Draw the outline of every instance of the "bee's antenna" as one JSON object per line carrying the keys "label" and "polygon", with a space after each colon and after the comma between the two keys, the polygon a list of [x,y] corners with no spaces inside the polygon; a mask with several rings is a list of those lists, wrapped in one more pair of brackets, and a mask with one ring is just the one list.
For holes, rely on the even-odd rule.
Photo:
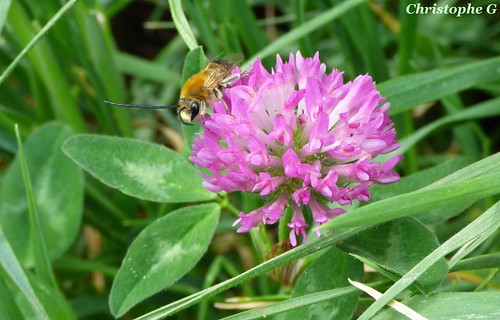
{"label": "bee's antenna", "polygon": [[129,104],[125,104],[113,102],[107,100],[103,100],[104,102],[104,103],[117,106],[132,108],[136,108],[153,109],[173,109],[178,107],[176,105],[172,106],[155,106],[143,105]]}

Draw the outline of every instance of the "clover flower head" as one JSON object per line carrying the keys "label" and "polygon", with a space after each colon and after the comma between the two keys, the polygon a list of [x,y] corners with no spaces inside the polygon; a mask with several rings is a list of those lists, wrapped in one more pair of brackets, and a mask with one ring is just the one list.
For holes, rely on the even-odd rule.
{"label": "clover flower head", "polygon": [[[325,65],[320,62],[318,52],[313,58],[303,58],[299,52],[289,55],[289,62],[283,62],[278,54],[275,68],[269,73],[262,65],[260,60],[256,60],[246,75],[224,90],[224,101],[231,112],[227,113],[222,101],[215,102],[213,114],[205,117],[204,130],[195,140],[190,160],[197,165],[206,169],[204,186],[214,192],[224,191],[229,192],[239,191],[259,193],[267,201],[264,205],[249,213],[240,213],[238,232],[247,232],[260,223],[273,224],[279,220],[287,207],[292,207],[290,242],[295,247],[299,234],[305,242],[306,229],[314,223],[319,225],[346,211],[337,207],[351,204],[353,200],[366,201],[370,199],[369,187],[375,183],[384,184],[399,181],[399,175],[391,169],[403,158],[400,154],[382,163],[373,160],[377,155],[391,152],[399,148],[393,124],[387,113],[389,105],[376,89],[375,84],[369,75],[362,75],[350,82],[344,83],[342,72],[337,70],[327,73]],[[303,208],[308,206],[312,217],[306,219]]]}

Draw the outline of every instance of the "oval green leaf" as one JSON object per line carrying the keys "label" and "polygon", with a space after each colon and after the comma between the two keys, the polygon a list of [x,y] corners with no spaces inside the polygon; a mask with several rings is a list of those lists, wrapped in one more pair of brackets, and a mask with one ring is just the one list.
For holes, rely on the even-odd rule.
{"label": "oval green leaf", "polygon": [[[333,246],[310,265],[304,271],[300,277],[292,293],[291,297],[298,297],[310,294],[343,287],[349,286],[348,278],[360,281],[363,279],[363,267],[361,263],[352,257]],[[313,304],[295,309],[286,313],[282,319],[336,319],[340,320],[345,319],[352,319],[353,314],[357,305],[360,292],[356,292],[338,297],[325,302]]]}
{"label": "oval green leaf", "polygon": [[[61,149],[62,144],[72,133],[69,127],[56,122],[52,122],[41,127],[30,135],[24,144],[25,156],[29,169],[35,201],[42,224],[42,231],[50,260],[58,257],[72,244],[78,233],[80,227],[82,215],[84,179],[81,169],[65,156]],[[23,183],[19,159],[16,158],[6,172],[0,190],[0,222],[7,238],[18,258],[25,265],[33,265],[33,252],[30,225],[25,187]]]}
{"label": "oval green leaf", "polygon": [[203,201],[213,199],[216,195],[202,187],[202,179],[196,169],[184,158],[172,150],[165,147],[147,142],[137,140],[88,134],[74,136],[67,140],[63,147],[64,152],[80,166],[105,184],[133,197],[151,201],[175,203]]}
{"label": "oval green leaf", "polygon": [[188,207],[176,210],[169,214],[157,220],[143,230],[129,248],[122,265],[113,283],[110,296],[110,305],[113,315],[120,316],[135,305],[150,296],[166,288],[175,282],[195,266],[207,249],[218,222],[220,206],[212,203]]}
{"label": "oval green leaf", "polygon": [[[404,275],[429,254],[437,248],[439,244],[434,234],[424,225],[417,220],[412,218],[403,218],[382,224],[361,233],[339,243],[338,246],[349,253],[354,253],[373,261],[384,268],[400,276]],[[447,265],[444,259],[441,259],[435,263],[420,277],[416,281],[416,285],[420,290],[426,294],[433,292],[441,283],[447,275],[448,270]]]}

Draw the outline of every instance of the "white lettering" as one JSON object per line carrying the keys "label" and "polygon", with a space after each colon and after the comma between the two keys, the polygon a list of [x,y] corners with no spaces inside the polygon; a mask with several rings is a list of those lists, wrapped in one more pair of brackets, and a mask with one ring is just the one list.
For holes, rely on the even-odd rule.
{"label": "white lettering", "polygon": [[496,4],[491,4],[487,6],[486,11],[489,14],[495,14],[497,11],[497,4],[495,3]]}
{"label": "white lettering", "polygon": [[414,4],[410,4],[408,5],[407,5],[406,9],[406,13],[411,15],[415,14],[415,10],[411,11],[409,10],[411,10],[410,7],[413,7],[414,8],[418,5]]}
{"label": "white lettering", "polygon": [[483,13],[484,11],[489,14],[493,14],[497,13],[498,9],[497,8],[498,4],[496,3],[490,4],[486,7],[478,6],[477,7],[473,6],[471,2],[470,2],[463,6],[451,6],[447,5],[441,6],[434,2],[432,6],[423,6],[419,3],[413,3],[407,5],[405,10],[407,14],[414,15],[425,15],[429,14],[438,15],[442,14],[449,15],[454,15],[459,18],[465,15],[478,15]]}

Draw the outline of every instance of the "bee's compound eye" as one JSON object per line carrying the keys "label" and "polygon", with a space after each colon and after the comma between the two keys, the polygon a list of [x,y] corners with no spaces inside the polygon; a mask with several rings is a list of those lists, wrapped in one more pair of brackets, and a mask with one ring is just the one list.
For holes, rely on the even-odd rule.
{"label": "bee's compound eye", "polygon": [[194,102],[191,105],[191,120],[192,120],[199,114],[200,108],[198,103]]}

